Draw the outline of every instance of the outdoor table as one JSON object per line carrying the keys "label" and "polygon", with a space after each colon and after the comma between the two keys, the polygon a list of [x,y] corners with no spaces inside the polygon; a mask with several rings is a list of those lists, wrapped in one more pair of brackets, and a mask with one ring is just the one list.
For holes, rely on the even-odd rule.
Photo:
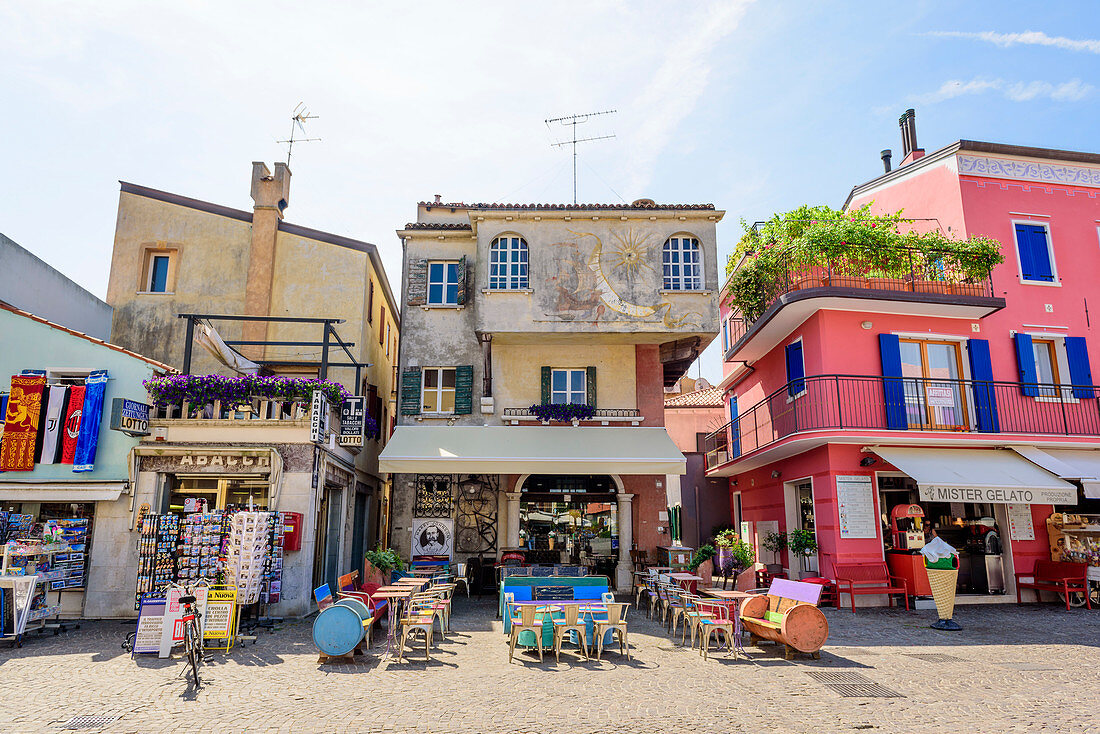
{"label": "outdoor table", "polygon": [[746,592],[733,590],[726,590],[715,588],[708,588],[702,592],[724,604],[728,604],[731,608],[731,612],[734,623],[734,647],[740,654],[745,654],[741,640],[742,629],[739,609],[741,602],[755,595]]}
{"label": "outdoor table", "polygon": [[682,572],[668,574],[669,578],[677,583],[683,588],[692,593],[696,593],[698,584],[704,580],[703,578],[694,574]]}
{"label": "outdoor table", "polygon": [[392,585],[396,587],[416,587],[417,590],[422,589],[431,583],[430,579],[422,579],[405,577],[394,581]]}
{"label": "outdoor table", "polygon": [[415,591],[406,585],[404,586],[389,586],[381,587],[372,594],[372,598],[379,598],[388,600],[388,622],[386,654],[391,654],[397,640],[397,632],[398,608],[401,603],[407,601]]}

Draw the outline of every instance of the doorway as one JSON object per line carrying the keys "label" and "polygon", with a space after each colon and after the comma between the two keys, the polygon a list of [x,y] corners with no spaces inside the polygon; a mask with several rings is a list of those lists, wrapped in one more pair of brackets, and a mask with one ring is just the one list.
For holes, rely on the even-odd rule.
{"label": "doorway", "polygon": [[[784,483],[784,490],[786,525],[788,534],[793,530],[803,530],[814,534],[816,539],[816,521],[812,479],[807,478],[791,482]],[[819,551],[807,557],[800,557],[788,550],[788,576],[797,571],[808,576],[813,576],[819,574]]]}
{"label": "doorway", "polygon": [[357,489],[354,502],[351,557],[353,570],[358,570],[362,578],[365,553],[365,547],[369,516],[369,496],[366,491],[366,485],[357,482]]}
{"label": "doorway", "polygon": [[619,522],[615,483],[610,476],[532,475],[523,484],[518,518],[520,542],[527,550],[527,557],[530,562],[541,563],[583,565],[589,567],[593,573],[614,578],[619,552]]}

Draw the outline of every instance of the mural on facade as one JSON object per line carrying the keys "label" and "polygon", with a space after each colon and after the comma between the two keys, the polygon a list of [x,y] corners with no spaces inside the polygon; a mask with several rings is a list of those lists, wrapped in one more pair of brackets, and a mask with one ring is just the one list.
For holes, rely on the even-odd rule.
{"label": "mural on facade", "polygon": [[[662,279],[660,269],[654,265],[653,259],[660,256],[660,249],[649,244],[651,234],[639,235],[631,228],[624,232],[611,232],[611,241],[606,250],[602,239],[594,233],[569,230],[575,239],[552,243],[549,247],[560,248],[560,255],[552,260],[550,273],[545,279],[547,290],[546,316],[567,321],[621,321],[638,320],[662,322],[669,329],[702,326],[702,315],[695,311],[673,316],[671,303],[661,297],[660,291]],[[595,241],[590,252],[586,247],[588,239]]]}

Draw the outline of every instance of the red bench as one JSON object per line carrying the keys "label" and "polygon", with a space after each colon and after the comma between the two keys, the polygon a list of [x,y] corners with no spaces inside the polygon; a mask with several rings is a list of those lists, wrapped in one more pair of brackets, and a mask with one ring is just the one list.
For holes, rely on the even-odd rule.
{"label": "red bench", "polygon": [[890,606],[893,606],[892,595],[900,595],[904,601],[906,610],[909,610],[907,586],[903,578],[891,575],[885,562],[872,563],[835,564],[834,571],[837,587],[837,606],[840,607],[840,596],[845,593],[850,594],[852,611],[855,612],[855,596],[862,594],[887,594]]}
{"label": "red bench", "polygon": [[[1041,591],[1045,590],[1062,594],[1065,600],[1067,612],[1071,609],[1070,602],[1070,593],[1079,592],[1084,594],[1087,608],[1091,610],[1089,598],[1087,576],[1087,564],[1074,562],[1043,560],[1036,560],[1034,571],[1030,573],[1015,572],[1018,603],[1022,603],[1021,589],[1028,588],[1036,591],[1037,601],[1041,601]],[[1034,580],[1030,582],[1020,581],[1021,577],[1031,576]]]}

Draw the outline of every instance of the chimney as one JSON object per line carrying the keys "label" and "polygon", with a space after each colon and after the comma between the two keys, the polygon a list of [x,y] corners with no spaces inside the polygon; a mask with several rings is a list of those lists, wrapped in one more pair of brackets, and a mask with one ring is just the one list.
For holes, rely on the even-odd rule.
{"label": "chimney", "polygon": [[441,204],[441,194],[435,194],[434,197],[434,204],[438,205]]}
{"label": "chimney", "polygon": [[917,142],[915,123],[915,110],[910,107],[899,119],[899,126],[901,130],[903,149],[903,159],[899,165],[899,167],[911,162],[924,155],[924,149],[918,147]]}
{"label": "chimney", "polygon": [[880,155],[884,168],[884,173],[889,173],[891,170],[891,165],[892,149],[881,150]]}
{"label": "chimney", "polygon": [[[275,254],[279,223],[288,204],[291,173],[287,165],[281,162],[276,163],[273,176],[264,162],[253,162],[250,193],[254,201],[249,258],[244,303],[244,314],[254,316],[269,316],[270,312]],[[251,321],[242,323],[242,340],[262,341],[267,339],[268,322]],[[260,359],[264,358],[265,348],[257,346],[244,346],[241,351],[247,358]]]}

